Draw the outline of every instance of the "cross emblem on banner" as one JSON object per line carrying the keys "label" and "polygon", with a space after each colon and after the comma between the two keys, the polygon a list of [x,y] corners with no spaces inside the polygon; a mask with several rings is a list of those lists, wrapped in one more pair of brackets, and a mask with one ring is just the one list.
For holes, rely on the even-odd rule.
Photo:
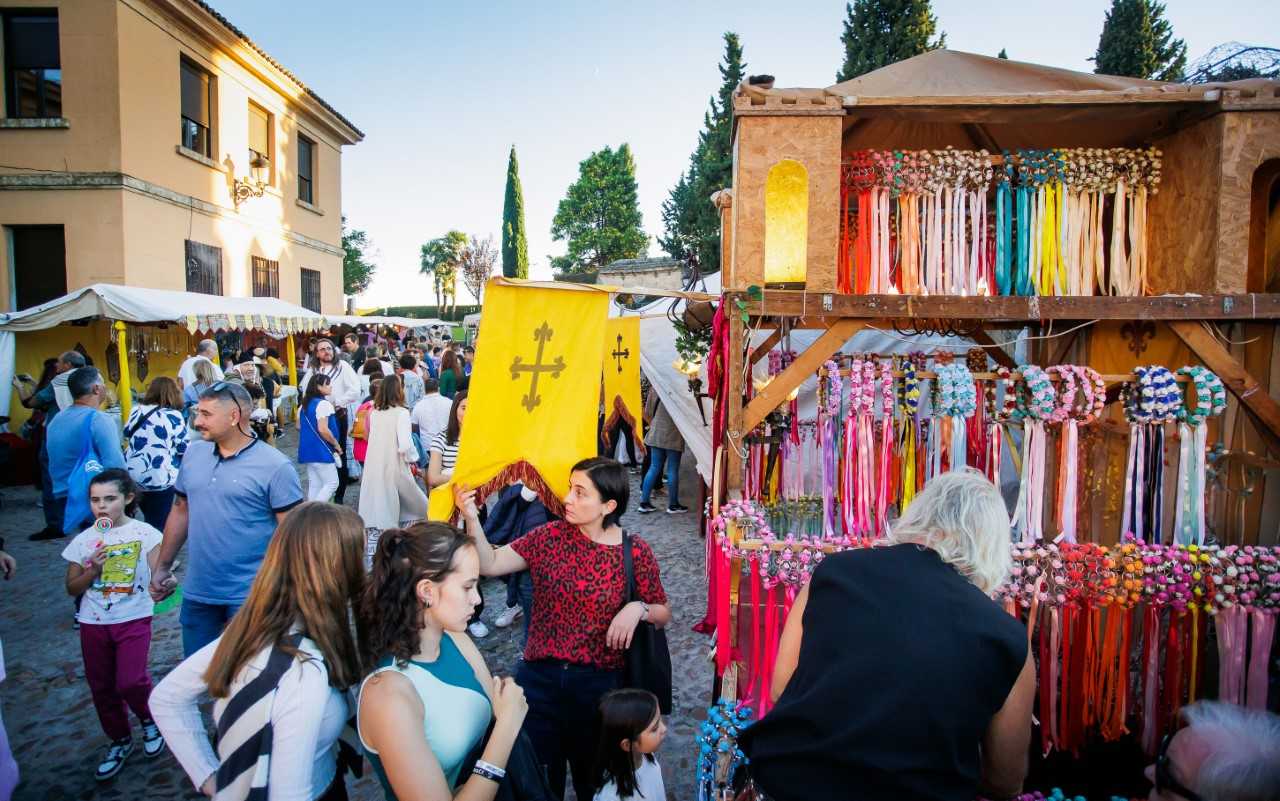
{"label": "cross emblem on banner", "polygon": [[541,398],[536,392],[540,373],[549,373],[551,378],[557,378],[566,367],[563,356],[557,356],[553,363],[544,364],[543,359],[546,343],[554,333],[545,321],[532,333],[538,344],[535,360],[532,364],[524,364],[521,356],[515,356],[510,368],[512,379],[519,380],[521,372],[531,374],[530,392],[520,400],[527,411],[532,412],[540,404]]}
{"label": "cross emblem on banner", "polygon": [[623,338],[620,333],[617,337],[617,344],[614,351],[610,355],[615,358],[617,365],[617,370],[620,374],[623,369],[621,362],[623,358],[629,359],[630,355],[629,348],[621,349]]}

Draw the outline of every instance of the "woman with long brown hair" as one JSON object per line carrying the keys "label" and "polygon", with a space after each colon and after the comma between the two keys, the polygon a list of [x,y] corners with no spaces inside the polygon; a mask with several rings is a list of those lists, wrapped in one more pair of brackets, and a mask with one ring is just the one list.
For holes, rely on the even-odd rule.
{"label": "woman with long brown hair", "polygon": [[[492,678],[478,649],[466,635],[466,625],[479,598],[479,562],[473,537],[448,524],[432,522],[386,531],[379,540],[370,581],[361,602],[358,622],[361,653],[372,672],[360,686],[358,724],[360,739],[390,801],[414,799],[454,799],[458,801],[492,801],[504,776],[527,710],[522,689],[510,678]],[[462,773],[469,754],[478,746],[492,721],[493,729],[472,773]]]}
{"label": "woman with long brown hair", "polygon": [[187,425],[183,413],[184,405],[182,393],[174,379],[160,375],[150,382],[142,403],[134,407],[124,427],[123,435],[126,445],[124,456],[126,468],[140,490],[138,505],[147,523],[162,532],[174,499],[174,485],[188,441]]}
{"label": "woman with long brown hair", "polygon": [[390,529],[408,522],[425,519],[427,515],[427,497],[415,478],[410,466],[417,463],[419,455],[413,440],[409,411],[405,406],[400,377],[390,375],[383,378],[366,421],[367,446],[359,502],[359,514],[369,528]]}
{"label": "woman with long brown hair", "polygon": [[440,394],[451,399],[461,387],[464,375],[464,371],[458,355],[451,349],[446,349],[441,361],[439,382]]}
{"label": "woman with long brown hair", "polygon": [[[270,544],[247,599],[220,637],[177,666],[151,693],[151,712],[179,762],[200,792],[223,799],[244,799],[256,788],[266,788],[268,799],[298,798],[338,801],[347,797],[342,775],[337,770],[338,739],[349,716],[345,691],[357,684],[361,676],[359,656],[350,623],[351,606],[357,602],[364,583],[364,525],[350,508],[312,501],[296,507],[283,519]],[[213,713],[219,737],[216,751],[211,747],[197,704],[205,691],[215,699]]]}

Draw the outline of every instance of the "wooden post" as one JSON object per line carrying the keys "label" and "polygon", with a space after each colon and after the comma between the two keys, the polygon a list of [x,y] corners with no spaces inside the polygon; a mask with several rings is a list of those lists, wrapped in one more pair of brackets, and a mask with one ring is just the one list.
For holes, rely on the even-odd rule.
{"label": "wooden post", "polygon": [[297,420],[299,413],[302,398],[298,382],[295,342],[293,333],[286,336],[286,353],[288,377],[290,384],[297,392],[297,397],[293,406],[293,419]]}
{"label": "wooden post", "polygon": [[1208,329],[1205,323],[1188,321],[1164,321],[1173,331],[1208,368],[1215,373],[1238,399],[1241,405],[1252,413],[1260,433],[1273,453],[1280,455],[1280,406],[1226,348]]}
{"label": "wooden post", "polygon": [[131,380],[128,360],[129,356],[125,322],[117,320],[113,323],[117,335],[116,342],[119,366],[120,379],[117,385],[118,395],[121,411],[121,423],[123,427],[128,421],[132,406],[131,385]]}
{"label": "wooden post", "polygon": [[743,481],[744,460],[742,455],[746,430],[743,425],[744,374],[748,373],[744,366],[744,324],[741,314],[734,306],[733,296],[727,293],[721,303],[730,304],[727,313],[729,324],[729,347],[725,365],[728,372],[727,395],[722,401],[728,404],[725,447],[726,453],[726,497],[731,500],[740,498]]}
{"label": "wooden post", "polygon": [[866,320],[844,318],[838,320],[765,387],[747,406],[743,423],[743,431],[751,431],[763,421],[765,417],[787,399],[788,395],[813,373],[828,359],[855,333],[866,325]]}

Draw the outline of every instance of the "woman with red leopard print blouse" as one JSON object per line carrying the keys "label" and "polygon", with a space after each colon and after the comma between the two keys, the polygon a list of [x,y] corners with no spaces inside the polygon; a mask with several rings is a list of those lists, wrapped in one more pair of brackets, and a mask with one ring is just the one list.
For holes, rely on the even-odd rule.
{"label": "woman with red leopard print blouse", "polygon": [[578,799],[593,796],[594,720],[598,700],[606,692],[620,686],[625,651],[640,620],[664,627],[672,618],[651,547],[639,537],[631,536],[637,600],[624,604],[625,588],[620,520],[630,495],[626,468],[610,458],[590,458],[572,468],[563,521],[553,521],[498,549],[488,544],[479,522],[473,490],[457,488],[457,501],[477,546],[482,576],[501,576],[527,569],[531,572],[534,594],[528,639],[517,677],[530,706],[525,725],[548,775],[553,792],[563,798],[567,760]]}

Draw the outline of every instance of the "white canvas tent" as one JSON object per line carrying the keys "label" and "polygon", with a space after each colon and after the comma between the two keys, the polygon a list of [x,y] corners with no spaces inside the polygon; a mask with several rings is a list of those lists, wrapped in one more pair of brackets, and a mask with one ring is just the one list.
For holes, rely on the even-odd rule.
{"label": "white canvas tent", "polygon": [[0,313],[0,396],[3,400],[0,413],[7,414],[12,400],[12,382],[17,358],[15,334],[38,332],[76,321],[94,319],[140,324],[177,324],[191,333],[237,330],[262,330],[277,336],[321,330],[327,326],[326,318],[305,308],[275,298],[253,297],[231,297],[109,284],[94,284],[34,307],[13,313]]}
{"label": "white canvas tent", "polygon": [[326,319],[330,325],[345,325],[349,326],[368,325],[384,325],[412,329],[418,329],[444,325],[449,325],[441,320],[432,318],[425,319],[391,316],[384,316],[370,315],[366,316],[352,315],[327,315]]}

